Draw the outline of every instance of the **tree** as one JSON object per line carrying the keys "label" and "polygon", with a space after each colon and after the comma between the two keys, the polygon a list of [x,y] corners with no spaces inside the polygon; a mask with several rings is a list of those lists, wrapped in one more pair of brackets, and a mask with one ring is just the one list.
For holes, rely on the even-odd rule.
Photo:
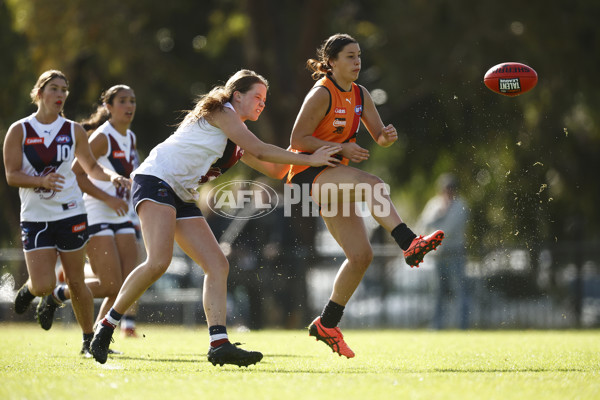
{"label": "tree", "polygon": [[[59,3],[40,0],[9,0],[0,6],[3,54],[11,55],[2,65],[9,87],[1,94],[0,129],[5,130],[29,108],[27,94],[37,74],[50,67],[62,69],[71,79],[71,95],[65,107],[69,118],[83,118],[97,101],[102,90],[116,83],[127,83],[135,89],[139,102],[133,129],[138,135],[143,153],[170,134],[181,110],[190,108],[194,98],[242,67],[255,70],[271,81],[267,110],[252,128],[264,139],[287,148],[289,134],[303,98],[313,83],[303,65],[324,39],[335,32],[346,32],[358,38],[363,54],[363,70],[359,80],[376,96],[384,122],[396,125],[402,138],[391,148],[378,150],[363,132],[358,142],[371,149],[371,159],[359,167],[372,171],[390,183],[402,215],[412,223],[434,188],[435,176],[449,170],[459,175],[472,209],[471,235],[474,254],[499,244],[532,248],[545,241],[570,240],[570,220],[586,218],[583,236],[597,241],[599,186],[595,182],[599,150],[600,95],[597,90],[600,59],[596,21],[600,5],[592,0],[560,1],[541,18],[537,4],[469,0],[461,2],[383,1],[279,2],[272,0],[224,0],[158,3],[147,0],[126,3],[110,0],[89,6],[84,0],[67,0]],[[537,87],[526,95],[508,99],[488,91],[481,82],[486,69],[502,61],[521,61],[535,68],[541,78]],[[3,243],[16,236],[15,216],[18,204],[12,196],[3,221],[11,221],[0,238]],[[241,168],[244,174],[254,176],[251,171]]]}

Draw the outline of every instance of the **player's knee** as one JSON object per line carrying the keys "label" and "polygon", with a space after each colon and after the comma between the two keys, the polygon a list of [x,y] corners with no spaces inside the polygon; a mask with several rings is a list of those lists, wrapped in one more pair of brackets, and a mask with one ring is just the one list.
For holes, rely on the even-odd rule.
{"label": "player's knee", "polygon": [[226,258],[224,261],[224,263],[221,267],[223,272],[227,277],[229,273],[229,263]]}
{"label": "player's knee", "polygon": [[86,285],[84,279],[72,279],[68,281],[68,286],[70,294],[71,299],[78,297],[79,297],[79,294],[85,291],[89,291],[89,290]]}
{"label": "player's knee", "polygon": [[43,297],[51,294],[55,287],[55,282],[50,280],[36,281],[31,280],[31,287],[30,292],[34,295],[38,297]]}
{"label": "player's knee", "polygon": [[148,275],[154,280],[156,280],[162,276],[167,270],[170,264],[170,258],[168,261],[164,260],[159,260],[155,262],[147,262],[145,266],[145,270]]}
{"label": "player's knee", "polygon": [[106,282],[101,282],[99,290],[95,293],[95,297],[101,298],[105,297],[112,298],[116,298],[122,285],[122,280],[115,280],[117,279]]}
{"label": "player's knee", "polygon": [[205,272],[214,276],[218,276],[227,279],[229,272],[229,263],[226,257],[222,257],[214,261],[209,265],[205,267]]}
{"label": "player's knee", "polygon": [[148,276],[152,276],[157,279],[165,273],[170,265],[172,260],[172,255],[155,252],[148,255],[146,259],[140,267],[144,274]]}
{"label": "player's knee", "polygon": [[371,246],[363,246],[353,250],[346,255],[349,261],[353,265],[359,266],[367,269],[371,263],[373,259],[373,251]]}
{"label": "player's knee", "polygon": [[217,263],[216,264],[216,268],[219,274],[221,275],[228,276],[229,272],[229,263],[227,259],[225,258],[224,258]]}
{"label": "player's knee", "polygon": [[372,187],[376,187],[381,185],[384,184],[384,181],[380,178],[377,176],[367,173],[365,175],[365,183]]}

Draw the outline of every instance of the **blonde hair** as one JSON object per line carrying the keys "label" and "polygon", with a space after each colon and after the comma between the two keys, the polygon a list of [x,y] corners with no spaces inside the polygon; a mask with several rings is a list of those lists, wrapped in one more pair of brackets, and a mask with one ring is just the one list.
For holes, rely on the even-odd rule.
{"label": "blonde hair", "polygon": [[247,69],[242,69],[231,76],[224,86],[216,86],[210,92],[199,97],[193,110],[190,110],[182,123],[198,120],[216,111],[222,110],[225,103],[230,102],[235,92],[245,93],[249,91],[253,85],[259,83],[264,85],[268,89],[269,85],[267,80],[263,77],[255,72]]}

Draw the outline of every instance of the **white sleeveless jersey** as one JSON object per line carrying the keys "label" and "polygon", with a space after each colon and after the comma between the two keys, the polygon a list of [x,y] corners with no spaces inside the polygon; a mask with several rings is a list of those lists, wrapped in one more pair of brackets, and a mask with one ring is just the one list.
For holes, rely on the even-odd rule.
{"label": "white sleeveless jersey", "polygon": [[[180,199],[187,202],[193,202],[198,200],[199,195],[196,189],[202,184],[219,176],[236,163],[243,154],[243,150],[229,140],[225,133],[220,129],[209,124],[205,119],[196,120],[184,122],[170,137],[153,149],[145,160],[131,175],[142,174],[155,176],[168,183]],[[226,103],[225,106],[235,111],[231,103]]]}
{"label": "white sleeveless jersey", "polygon": [[[90,141],[99,135],[105,135],[108,143],[108,148],[106,153],[98,157],[97,162],[104,167],[116,172],[125,177],[129,177],[134,168],[134,164],[136,147],[136,138],[133,132],[127,129],[127,135],[123,135],[116,131],[108,120],[104,124],[97,128],[90,137]],[[130,215],[120,216],[111,208],[102,201],[84,193],[83,197],[88,214],[88,223],[91,225],[102,223],[123,223],[131,220]],[[130,191],[126,188],[116,188],[112,182],[99,180],[88,177],[93,184],[102,190],[113,196],[121,198],[128,202],[130,199]]]}
{"label": "white sleeveless jersey", "polygon": [[75,156],[75,145],[74,122],[60,116],[51,124],[42,124],[32,115],[17,122],[22,125],[23,133],[22,149],[23,153],[22,164],[22,170],[25,174],[33,176],[44,176],[54,172],[61,174],[64,178],[63,189],[58,192],[40,187],[36,188],[18,188],[21,201],[21,210],[20,215],[21,221],[35,222],[54,221],[86,213],[81,193],[71,166]]}

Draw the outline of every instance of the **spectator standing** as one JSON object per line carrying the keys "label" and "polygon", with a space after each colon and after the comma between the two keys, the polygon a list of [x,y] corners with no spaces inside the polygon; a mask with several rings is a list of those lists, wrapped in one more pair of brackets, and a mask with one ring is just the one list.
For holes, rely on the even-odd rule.
{"label": "spectator standing", "polygon": [[453,326],[462,329],[469,329],[469,307],[470,297],[469,282],[465,272],[466,260],[466,229],[469,212],[465,200],[458,194],[459,186],[457,177],[450,173],[440,175],[437,182],[438,193],[426,203],[419,220],[419,226],[423,229],[438,227],[446,233],[444,244],[432,259],[435,263],[438,283],[433,323],[433,329],[442,329],[449,326]]}

